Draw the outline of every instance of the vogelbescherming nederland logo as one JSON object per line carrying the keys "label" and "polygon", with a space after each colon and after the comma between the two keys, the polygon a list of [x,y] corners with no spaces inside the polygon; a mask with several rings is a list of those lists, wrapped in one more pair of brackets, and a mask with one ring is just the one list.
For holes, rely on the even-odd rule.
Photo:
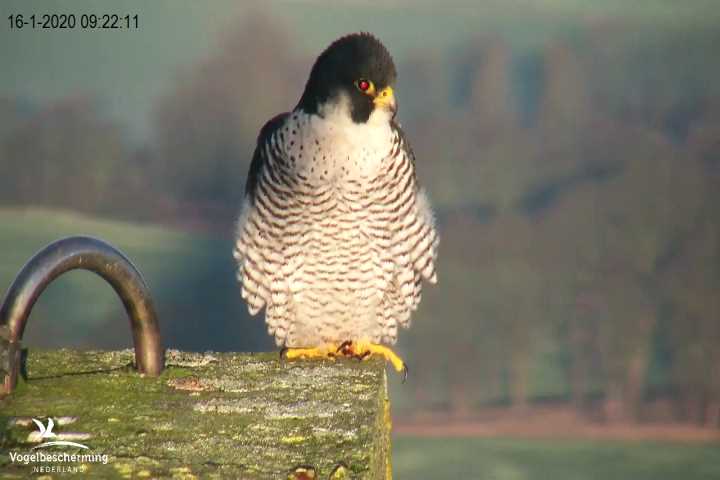
{"label": "vogelbescherming nederland logo", "polygon": [[[30,453],[9,452],[9,456],[12,463],[27,465],[32,465],[32,473],[84,473],[87,468],[85,464],[92,463],[108,464],[109,458],[108,454],[90,453],[81,453],[76,450],[72,453],[54,450],[42,450],[51,447],[70,447],[74,449],[89,450],[87,445],[73,441],[66,438],[81,439],[90,438],[85,434],[56,434],[53,430],[56,424],[52,418],[48,418],[47,425],[35,418],[30,418],[36,426],[38,431],[31,432],[27,439],[32,442],[43,442],[33,446]],[[76,419],[73,417],[64,417],[59,419],[71,423]]]}
{"label": "vogelbescherming nederland logo", "polygon": [[[41,439],[57,438],[57,435],[52,431],[54,427],[54,422],[52,418],[48,418],[48,422],[47,427],[40,421],[32,417],[32,420],[37,426],[39,430],[39,435]],[[70,441],[57,440],[55,441],[50,441],[42,443],[33,447],[32,450],[34,450],[51,446],[60,446],[58,445],[76,447],[84,449],[90,449],[86,445]]]}

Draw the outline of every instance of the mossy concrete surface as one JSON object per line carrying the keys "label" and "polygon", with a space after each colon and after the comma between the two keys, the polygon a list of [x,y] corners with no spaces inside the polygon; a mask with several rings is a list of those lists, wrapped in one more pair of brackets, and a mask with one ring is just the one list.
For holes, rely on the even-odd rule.
{"label": "mossy concrete surface", "polygon": [[[45,470],[45,478],[67,477],[61,470],[77,468],[93,478],[211,478],[284,479],[299,466],[313,467],[316,480],[328,478],[335,471],[333,478],[379,479],[389,477],[390,427],[384,363],[380,360],[281,361],[277,354],[193,353],[168,351],[165,371],[158,379],[141,376],[132,368],[133,350],[113,352],[87,352],[64,350],[30,351],[27,362],[28,381],[20,380],[17,390],[0,402],[0,477],[5,478],[28,478],[36,466],[62,467],[60,471]],[[51,453],[107,454],[107,463],[22,463],[16,454]],[[67,440],[87,445],[87,450],[59,445],[35,449],[40,441]],[[33,417],[47,427],[49,418],[53,418],[55,438],[41,438]]]}

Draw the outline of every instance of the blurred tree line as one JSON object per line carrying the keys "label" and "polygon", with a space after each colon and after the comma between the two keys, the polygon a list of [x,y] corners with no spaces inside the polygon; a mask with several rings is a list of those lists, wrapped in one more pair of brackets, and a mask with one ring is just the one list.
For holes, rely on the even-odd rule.
{"label": "blurred tree line", "polygon": [[[490,403],[509,404],[521,410],[542,401],[569,402],[581,413],[609,421],[638,421],[660,417],[720,426],[720,178],[720,58],[715,53],[719,32],[693,31],[681,36],[654,32],[640,35],[633,25],[599,24],[535,50],[515,50],[499,38],[477,37],[446,53],[425,49],[399,61],[401,119],[418,156],[419,175],[437,207],[441,238],[438,287],[428,288],[412,329],[402,334],[401,348],[411,351],[415,405],[463,414]],[[95,99],[79,96],[36,108],[11,99],[0,99],[0,201],[4,205],[43,204],[118,217],[219,227],[227,235],[238,211],[255,138],[264,120],[296,104],[312,61],[295,52],[291,38],[266,17],[252,17],[226,36],[212,56],[184,71],[157,106],[152,140],[143,146],[129,145],[120,126],[105,119]]]}

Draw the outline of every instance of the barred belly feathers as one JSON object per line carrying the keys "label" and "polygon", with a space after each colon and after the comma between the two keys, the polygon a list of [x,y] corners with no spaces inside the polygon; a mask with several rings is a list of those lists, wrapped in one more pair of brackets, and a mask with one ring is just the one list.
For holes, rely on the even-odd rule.
{"label": "barred belly feathers", "polygon": [[[356,34],[337,40],[317,60],[299,105],[292,112],[274,117],[261,131],[247,180],[245,200],[238,224],[235,250],[241,291],[252,315],[265,308],[267,328],[279,346],[305,347],[349,341],[395,344],[399,326],[407,327],[421,299],[422,279],[436,283],[435,263],[438,241],[433,215],[424,192],[418,186],[413,152],[394,118],[396,107],[391,87],[395,79],[394,65],[383,65],[383,55],[392,61],[381,43],[368,34]],[[341,71],[330,75],[322,71],[335,68]]]}

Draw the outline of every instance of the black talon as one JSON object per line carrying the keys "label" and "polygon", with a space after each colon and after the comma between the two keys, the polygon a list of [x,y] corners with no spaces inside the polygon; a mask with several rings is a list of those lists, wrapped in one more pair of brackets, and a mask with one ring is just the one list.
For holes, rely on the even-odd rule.
{"label": "black talon", "polygon": [[403,376],[402,383],[405,383],[407,379],[409,370],[406,364],[403,361]]}
{"label": "black talon", "polygon": [[289,350],[287,346],[283,346],[280,351],[279,354],[279,358],[280,360],[284,360],[287,352]]}
{"label": "black talon", "polygon": [[368,357],[371,353],[369,350],[361,354],[355,356],[355,358],[356,358],[361,361]]}
{"label": "black talon", "polygon": [[341,343],[339,347],[337,348],[336,353],[340,353],[341,352],[344,354],[346,354],[346,349],[351,346],[353,342],[351,340],[347,340],[342,343]]}

